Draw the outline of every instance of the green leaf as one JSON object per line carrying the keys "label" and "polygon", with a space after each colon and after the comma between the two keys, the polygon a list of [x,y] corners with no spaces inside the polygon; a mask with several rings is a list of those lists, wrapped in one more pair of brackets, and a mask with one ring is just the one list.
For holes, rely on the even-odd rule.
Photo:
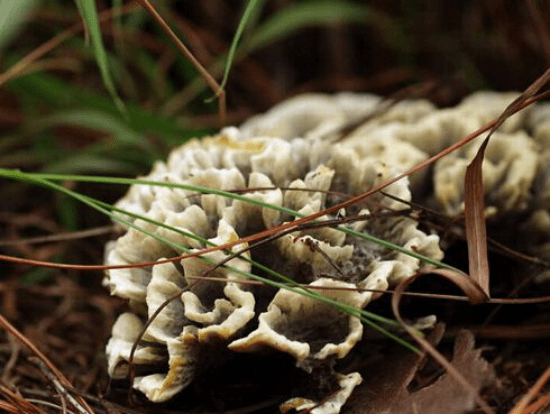
{"label": "green leaf", "polygon": [[[137,164],[142,165],[146,163],[131,163],[99,155],[89,154],[85,150],[81,153],[68,157],[53,163],[48,163],[42,171],[50,173],[65,172],[82,173],[80,172],[103,174],[111,173],[118,174],[137,174]],[[152,162],[147,163],[150,166]]]}
{"label": "green leaf", "polygon": [[10,42],[14,39],[24,24],[26,16],[36,7],[39,2],[38,0],[0,0],[0,51]]}
{"label": "green leaf", "polygon": [[282,39],[299,30],[307,27],[348,24],[355,23],[369,23],[378,27],[387,41],[397,48],[401,49],[408,44],[406,37],[398,26],[394,24],[388,16],[366,5],[354,2],[329,0],[298,3],[285,8],[274,14],[249,37],[246,46],[246,52],[250,53],[253,50],[266,46]]}
{"label": "green leaf", "polygon": [[103,44],[102,35],[99,23],[95,0],[76,0],[81,15],[87,27],[90,38],[91,44],[93,48],[97,63],[99,67],[104,84],[116,106],[121,113],[125,113],[126,111],[123,101],[119,97],[110,73],[107,59],[107,55]]}
{"label": "green leaf", "polygon": [[131,128],[122,120],[110,114],[104,112],[93,110],[76,110],[72,111],[64,111],[35,122],[36,128],[46,128],[57,125],[66,125],[79,126],[109,133],[115,140],[125,143],[141,147],[145,149],[151,150],[150,145],[144,136],[138,133]]}
{"label": "green leaf", "polygon": [[[69,107],[76,108],[86,108],[90,110],[97,110],[113,117],[120,117],[118,110],[114,107],[112,101],[97,92],[79,89],[69,83],[47,74],[41,73],[34,73],[11,80],[4,86],[22,98],[26,95],[29,101],[30,111],[36,106],[36,102],[62,109]],[[184,143],[187,139],[204,136],[208,130],[189,129],[187,125],[181,125],[174,119],[151,113],[145,111],[137,105],[131,103],[127,106],[128,120],[124,120],[132,130],[144,133],[151,132],[156,134],[169,145],[178,145]]]}

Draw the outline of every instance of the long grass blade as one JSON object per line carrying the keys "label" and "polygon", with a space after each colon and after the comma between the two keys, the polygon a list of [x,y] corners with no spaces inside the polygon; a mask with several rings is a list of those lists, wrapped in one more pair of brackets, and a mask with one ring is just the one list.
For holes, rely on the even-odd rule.
{"label": "long grass blade", "polygon": [[119,96],[112,78],[111,75],[107,58],[107,54],[103,42],[95,0],[77,0],[78,8],[87,27],[91,43],[103,82],[116,106],[121,113],[126,113],[125,105]]}
{"label": "long grass blade", "polygon": [[229,75],[235,56],[239,42],[250,19],[253,13],[258,7],[258,6],[265,2],[265,0],[249,0],[232,41],[227,57],[223,78],[220,84],[220,89],[224,89],[228,79]]}
{"label": "long grass blade", "polygon": [[[126,122],[108,113],[91,109],[85,110],[66,110],[39,120],[32,128],[46,128],[58,125],[68,125],[84,127],[99,131],[110,133],[113,139],[122,143],[130,144],[148,151],[152,150],[150,145],[143,135],[130,128]],[[162,155],[156,154],[157,158]]]}
{"label": "long grass blade", "polygon": [[[384,324],[399,326],[395,321],[341,302],[332,299],[322,294],[297,285],[295,281],[253,260],[242,257],[259,269],[265,271],[283,282],[279,282],[228,266],[225,267],[247,278],[281,289],[286,289],[311,298],[337,308],[344,313],[357,317],[366,324],[393,339],[411,351],[419,352],[414,346],[378,325],[375,321]],[[209,241],[196,235],[182,231],[146,217],[122,210],[103,202],[78,193],[42,178],[19,172],[22,180],[30,182],[57,191],[74,198],[103,213],[112,219],[135,229],[177,250],[190,253],[189,248],[169,240],[152,232],[147,231],[121,216],[112,212],[115,211],[122,212],[126,215],[144,220],[196,239],[208,245],[214,245]],[[198,256],[204,261],[214,266],[217,266],[211,258],[200,257],[201,252],[193,252],[192,256]]]}
{"label": "long grass blade", "polygon": [[[394,50],[408,54],[414,46],[402,28],[387,15],[365,4],[343,0],[320,0],[322,1],[298,2],[294,3],[274,13],[252,30],[241,43],[241,46],[237,48],[233,62],[237,62],[257,50],[271,45],[303,29],[311,27],[325,27],[333,25],[344,25],[356,23],[367,24],[376,28],[381,34],[386,43]],[[167,114],[174,114],[204,91],[206,83],[203,79],[198,77],[182,91],[166,103],[163,112]],[[223,62],[226,58],[222,57],[213,64],[209,69],[213,77],[223,74]]]}
{"label": "long grass blade", "polygon": [[[200,186],[189,185],[174,183],[161,182],[139,179],[131,179],[114,177],[51,174],[29,173],[16,172],[6,169],[0,169],[0,176],[14,178],[14,172],[16,176],[22,174],[31,179],[60,181],[65,180],[98,183],[121,184],[127,185],[136,184],[151,185],[183,189],[203,194],[213,194],[242,201],[281,212],[303,220],[307,220],[307,217],[294,210],[281,206],[271,204],[249,197],[227,191]],[[345,226],[339,226],[338,229],[347,234],[356,237],[378,244],[380,246],[405,254],[418,259],[425,263],[433,265],[441,268],[450,269],[457,272],[461,271],[449,265],[404,248],[391,242],[380,239],[362,232],[359,232]],[[264,232],[259,234],[244,238],[233,244],[256,240],[267,235]],[[286,223],[288,224],[266,231],[270,234],[291,227],[293,223]]]}
{"label": "long grass blade", "polygon": [[[67,40],[73,37],[83,29],[83,23],[77,23],[47,41],[25,56],[19,59],[6,71],[0,75],[0,86],[22,73],[43,56],[57,47]],[[114,16],[118,16],[124,14],[133,12],[135,8],[135,4],[130,4],[122,8],[111,11],[109,10],[100,14],[99,19],[100,22],[106,21]],[[0,7],[4,5],[4,2],[0,2]],[[15,3],[18,0],[9,0]],[[19,3],[24,3],[24,1],[20,1]]]}
{"label": "long grass blade", "polygon": [[[53,76],[42,73],[37,73],[13,79],[5,86],[19,95],[23,94],[28,95],[30,99],[37,100],[45,104],[56,107],[66,105],[71,102],[78,102],[78,107],[101,112],[112,117],[120,117],[120,113],[109,98],[92,90],[84,90],[76,88],[71,84]],[[182,144],[188,139],[205,135],[205,131],[191,128],[187,125],[181,125],[172,118],[166,118],[146,111],[137,105],[130,103],[126,106],[129,119],[127,123],[130,128],[141,133],[154,132],[171,146]]]}
{"label": "long grass blade", "polygon": [[[249,279],[261,282],[279,289],[285,289],[311,298],[336,308],[346,314],[357,317],[365,324],[392,339],[411,351],[418,353],[418,349],[404,340],[380,326],[378,323],[394,326],[400,326],[396,321],[338,301],[324,295],[320,292],[313,291],[305,287],[296,285],[295,281],[249,258],[241,258],[249,262],[255,267],[277,278],[280,282],[225,265],[223,266]],[[44,179],[29,179],[35,183],[73,197],[108,216],[112,219],[135,229],[175,249],[188,253],[192,252],[186,247],[140,227],[113,212],[119,212],[137,219],[143,220],[195,239],[207,245],[217,246],[211,242],[197,235],[192,234],[140,215],[134,214],[103,202],[78,193]],[[196,256],[213,266],[217,265],[211,258],[200,257],[201,252],[196,252],[192,255]]]}

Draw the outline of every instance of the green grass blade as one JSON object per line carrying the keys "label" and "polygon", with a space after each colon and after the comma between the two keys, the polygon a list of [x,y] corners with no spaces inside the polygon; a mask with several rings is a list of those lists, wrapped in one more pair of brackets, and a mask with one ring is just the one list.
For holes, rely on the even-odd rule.
{"label": "green grass blade", "polygon": [[104,84],[117,108],[122,113],[126,112],[125,106],[118,94],[110,73],[107,57],[103,42],[102,35],[99,23],[95,0],[76,0],[78,8],[87,27],[91,42],[97,62]]}
{"label": "green grass blade", "polygon": [[[25,173],[28,177],[43,180],[66,180],[99,183],[122,184],[124,185],[139,184],[178,188],[204,194],[213,194],[238,200],[275,210],[296,217],[305,217],[301,213],[285,207],[271,204],[256,199],[226,191],[200,186],[161,182],[139,179],[131,179],[115,177],[89,176],[53,174]],[[423,262],[440,268],[449,269],[461,273],[463,272],[449,265],[406,249],[400,246],[364,233],[356,231],[346,226],[340,226],[336,228],[349,235],[357,237],[395,251],[406,254]],[[0,176],[12,177],[12,171],[4,169],[0,169]]]}
{"label": "green grass blade", "polygon": [[[346,305],[326,297],[319,293],[303,287],[291,287],[296,283],[293,280],[269,268],[264,265],[246,257],[242,257],[242,259],[250,262],[253,266],[290,285],[277,285],[275,287],[289,289],[302,294],[306,292],[309,297],[314,298],[320,297],[318,299],[343,309],[347,314],[358,314],[358,317],[366,318],[386,324],[400,326],[395,320],[388,319],[355,307]],[[217,245],[204,238],[152,219],[145,216],[126,211],[115,206],[98,200],[93,199],[93,203],[103,208],[111,211],[118,212],[131,217],[135,219],[139,219],[182,235],[196,240],[207,246],[213,247]],[[273,285],[274,281],[249,273],[245,272],[226,266],[228,268],[248,278],[268,284]],[[168,241],[169,246],[182,252],[190,252],[187,248],[173,242]],[[132,223],[132,227],[160,240],[153,234],[143,230]],[[227,250],[228,255],[233,252]]]}
{"label": "green grass blade", "polygon": [[[182,245],[171,241],[154,233],[143,229],[126,219],[113,213],[112,211],[124,212],[124,214],[147,221],[196,239],[212,246],[213,244],[205,239],[150,219],[146,217],[128,212],[106,203],[78,193],[33,174],[20,172],[15,170],[7,171],[0,170],[0,175],[14,179],[33,183],[51,189],[80,201],[85,204],[103,213],[112,219],[140,231],[151,237],[156,239],[180,252],[189,253],[189,249]],[[325,296],[321,293],[302,287],[294,286],[294,281],[254,261],[244,258],[254,265],[285,282],[281,283],[225,265],[225,267],[249,279],[256,280],[280,289],[286,289],[322,302],[337,308],[344,313],[360,318],[364,323],[393,339],[413,352],[418,352],[417,348],[378,325],[375,321],[385,324],[399,326],[398,322],[337,301]],[[212,265],[216,264],[211,258],[200,258]]]}
{"label": "green grass blade", "polygon": [[[55,274],[56,270],[51,268],[34,268],[23,274],[19,276],[18,279],[19,283],[23,286],[30,286],[36,284],[42,283],[49,280]],[[60,260],[58,258],[53,260]]]}
{"label": "green grass blade", "polygon": [[[259,24],[243,41],[236,51],[232,63],[239,61],[258,49],[268,46],[289,36],[299,30],[310,27],[324,27],[334,25],[361,24],[376,28],[380,34],[381,38],[393,49],[399,52],[404,60],[414,51],[414,46],[400,25],[395,23],[390,16],[360,2],[352,2],[344,0],[321,0],[319,1],[299,2],[283,8],[269,16],[265,22]],[[185,103],[190,102],[202,93],[207,86],[202,78],[197,77],[184,89]],[[215,78],[223,73],[223,63],[226,57],[222,56],[208,69]],[[169,102],[165,107],[165,112],[174,113],[173,102]],[[254,22],[254,12],[248,20]]]}
{"label": "green grass blade", "polygon": [[0,0],[0,51],[12,41],[24,24],[26,16],[37,6],[39,0]]}
{"label": "green grass blade", "polygon": [[136,174],[139,170],[143,169],[145,163],[133,163],[122,160],[115,159],[111,157],[93,154],[85,150],[80,153],[67,157],[55,162],[48,162],[43,169],[44,172],[53,173],[70,171],[76,173],[88,173],[105,174],[109,173],[114,174]]}
{"label": "green grass blade", "polygon": [[227,57],[223,78],[220,84],[220,88],[224,89],[228,79],[231,67],[233,63],[239,42],[253,14],[258,7],[260,5],[266,1],[264,0],[249,0],[232,41]]}

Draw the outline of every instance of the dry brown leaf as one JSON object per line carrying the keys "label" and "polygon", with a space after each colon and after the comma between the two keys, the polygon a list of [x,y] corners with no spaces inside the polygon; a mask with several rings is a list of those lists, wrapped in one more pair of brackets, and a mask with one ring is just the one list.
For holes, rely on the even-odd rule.
{"label": "dry brown leaf", "polygon": [[484,192],[482,176],[482,165],[485,151],[491,136],[496,129],[503,124],[506,119],[521,109],[522,105],[535,94],[550,80],[550,68],[536,80],[515,100],[501,114],[480,147],[475,157],[467,168],[464,181],[465,199],[465,225],[469,258],[469,273],[471,278],[478,283],[488,297],[490,297],[489,282],[490,282],[484,206]]}
{"label": "dry brown leaf", "polygon": [[[446,371],[469,395],[473,396],[475,401],[485,413],[492,413],[493,411],[478,393],[478,389],[471,385],[466,377],[450,362],[428,341],[418,334],[416,330],[405,322],[400,313],[399,308],[400,300],[407,287],[422,274],[419,273],[411,277],[402,280],[395,289],[392,298],[392,309],[396,319],[402,326],[427,353],[438,363],[443,367]],[[465,286],[473,289],[473,291],[479,291],[479,297],[486,298],[486,295],[475,281],[462,274],[454,273],[439,272],[439,270],[434,270],[439,274],[453,281],[460,287]],[[465,291],[470,301],[476,303],[480,300]]]}
{"label": "dry brown leaf", "polygon": [[431,274],[438,275],[445,278],[453,283],[462,290],[467,297],[470,304],[474,305],[486,303],[488,299],[487,295],[479,284],[473,279],[464,274],[451,270],[446,269],[434,268],[430,266],[426,266],[419,271],[415,277],[412,277],[407,285],[411,283],[419,276]]}
{"label": "dry brown leaf", "polygon": [[484,190],[482,176],[482,165],[484,157],[485,149],[489,141],[489,135],[484,141],[472,162],[468,165],[465,176],[464,189],[465,187],[465,225],[467,241],[469,261],[469,270],[470,278],[477,282],[487,296],[490,297],[489,286],[489,270],[486,229],[485,222],[484,195]]}
{"label": "dry brown leaf", "polygon": [[[461,413],[472,410],[475,402],[474,397],[471,393],[466,392],[461,384],[448,374],[444,374],[432,384],[412,393],[408,392],[408,387],[419,368],[423,360],[422,356],[412,356],[408,354],[383,362],[379,376],[372,376],[356,389],[350,401],[350,411],[356,413]],[[470,332],[463,330],[456,337],[452,363],[468,381],[473,388],[477,391],[494,379],[493,367],[481,357],[480,349],[474,349],[474,336]]]}
{"label": "dry brown leaf", "polygon": [[[412,394],[398,405],[397,412],[407,413],[412,411],[420,413],[461,413],[472,410],[475,402],[474,395],[465,390],[452,376],[447,373],[441,376],[435,383]],[[453,358],[451,362],[466,378],[471,386],[478,391],[495,377],[492,366],[482,358],[480,350],[474,348],[475,339],[471,332],[465,330],[458,333],[455,343]]]}
{"label": "dry brown leaf", "polygon": [[[426,352],[416,355],[409,352],[399,346],[398,348],[391,348],[385,359],[378,359],[375,364],[369,366],[363,376],[363,383],[357,387],[347,403],[347,407],[351,413],[391,413],[391,409],[394,403],[406,399],[409,394],[407,388],[416,373],[425,361]],[[438,323],[426,340],[435,345],[439,343],[444,333],[444,324]],[[391,355],[391,359],[386,358]]]}

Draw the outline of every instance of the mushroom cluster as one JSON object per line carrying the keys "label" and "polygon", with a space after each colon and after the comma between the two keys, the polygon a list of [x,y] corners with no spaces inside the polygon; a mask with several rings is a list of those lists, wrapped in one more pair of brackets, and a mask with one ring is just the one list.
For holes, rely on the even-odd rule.
{"label": "mushroom cluster", "polygon": [[[386,194],[375,194],[362,203],[318,218],[318,222],[331,221],[331,226],[302,226],[262,244],[249,245],[239,239],[324,210],[397,175],[400,169],[385,162],[376,154],[369,155],[369,143],[350,145],[313,138],[277,138],[229,127],[213,137],[191,141],[173,151],[166,162],[157,162],[151,173],[142,179],[162,184],[134,184],[117,206],[127,212],[123,235],[106,246],[105,261],[108,266],[154,261],[198,252],[214,246],[235,243],[230,249],[218,250],[148,267],[110,269],[104,279],[112,294],[128,300],[130,310],[118,317],[106,349],[109,373],[114,378],[127,377],[131,350],[146,322],[169,298],[176,297],[155,316],[138,343],[133,360],[137,370],[133,385],[155,403],[168,400],[188,385],[197,373],[205,349],[219,346],[236,352],[279,351],[293,356],[298,366],[308,372],[333,365],[336,360],[346,356],[363,335],[363,326],[357,313],[346,313],[334,303],[361,309],[379,295],[367,290],[382,290],[415,272],[422,263],[404,250],[437,260],[443,256],[437,235],[429,235],[418,229],[416,221],[400,213],[411,198],[407,178],[400,180],[385,189]],[[357,373],[342,375],[334,372],[334,382],[342,388],[316,410],[337,412],[361,378]],[[278,283],[283,276],[295,286],[250,285],[250,279],[259,278]],[[392,243],[405,251],[398,252],[377,244],[372,237]],[[341,225],[337,219],[357,218]]]}
{"label": "mushroom cluster", "polygon": [[[426,100],[405,100],[370,118],[384,102],[375,95],[342,93],[334,95],[308,94],[295,97],[244,123],[240,128],[230,127],[209,138],[193,140],[174,150],[166,162],[157,162],[150,174],[141,179],[156,183],[133,185],[117,207],[127,212],[122,236],[106,246],[105,263],[111,265],[158,261],[230,243],[234,246],[148,267],[111,269],[104,280],[113,295],[127,299],[131,310],[118,318],[107,346],[109,373],[114,378],[127,377],[131,347],[139,339],[133,361],[138,370],[133,386],[154,402],[165,402],[187,386],[195,378],[205,351],[216,347],[238,352],[273,350],[291,355],[306,372],[330,366],[348,354],[363,335],[363,326],[356,313],[346,314],[335,303],[361,309],[378,296],[368,289],[383,290],[415,272],[422,265],[418,258],[376,243],[372,237],[436,260],[443,258],[438,236],[421,231],[414,220],[400,213],[413,194],[429,196],[443,212],[452,215],[463,213],[464,171],[480,146],[483,136],[439,161],[431,168],[397,182],[359,204],[318,218],[331,226],[303,226],[258,245],[250,245],[240,239],[316,213],[366,191],[422,161],[499,116],[517,94],[482,92],[469,96],[455,108],[438,109]],[[488,217],[514,215],[525,220],[521,226],[532,236],[526,246],[543,257],[550,258],[550,105],[538,105],[510,117],[493,137],[486,151],[483,173]],[[305,398],[289,400],[284,409],[314,408],[316,412],[337,412],[361,379],[359,373],[341,374],[333,372],[334,382],[341,388],[320,406]],[[283,277],[295,286],[274,287]],[[273,282],[266,285],[250,285],[252,279]],[[342,136],[341,132],[351,125],[356,127]],[[155,314],[141,337],[145,322]]]}

